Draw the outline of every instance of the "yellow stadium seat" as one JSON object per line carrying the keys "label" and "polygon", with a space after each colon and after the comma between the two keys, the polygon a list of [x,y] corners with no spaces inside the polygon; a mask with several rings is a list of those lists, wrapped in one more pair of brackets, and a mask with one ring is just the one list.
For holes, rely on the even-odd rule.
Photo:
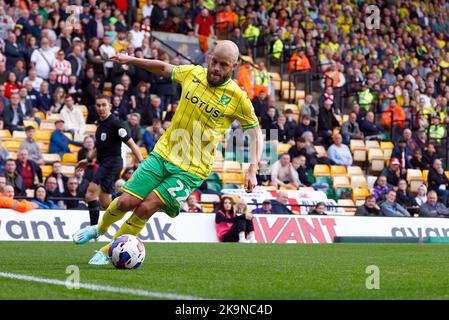
{"label": "yellow stadium seat", "polygon": [[53,131],[55,130],[55,126],[53,122],[42,121],[39,128],[41,130]]}
{"label": "yellow stadium seat", "polygon": [[74,144],[69,144],[69,148],[72,153],[77,152],[82,148],[81,146],[73,145]]}
{"label": "yellow stadium seat", "polygon": [[371,170],[374,171],[379,172],[377,171],[382,171],[385,165],[384,154],[382,150],[380,149],[369,149],[368,154],[368,159],[371,163]]}
{"label": "yellow stadium seat", "polygon": [[52,113],[46,116],[46,121],[51,122],[55,122],[60,119],[61,119],[61,117],[59,113]]}
{"label": "yellow stadium seat", "polygon": [[78,161],[78,154],[76,153],[65,153],[63,156],[62,160],[62,164],[76,164]]}
{"label": "yellow stadium seat", "polygon": [[212,170],[214,172],[222,172],[223,170],[223,161],[215,161],[213,165]]}
{"label": "yellow stadium seat", "polygon": [[83,105],[78,105],[78,107],[82,113],[85,120],[87,118],[88,114],[88,110],[87,106]]}
{"label": "yellow stadium seat", "polygon": [[145,147],[141,147],[139,148],[143,158],[145,159],[148,155],[148,151]]}
{"label": "yellow stadium seat", "polygon": [[333,179],[333,185],[335,189],[338,188],[351,188],[351,183],[350,185],[349,178],[346,176],[334,176]]}
{"label": "yellow stadium seat", "polygon": [[283,110],[284,112],[288,110],[289,109],[294,113],[299,113],[300,111],[298,105],[294,104],[290,104],[286,103],[288,104],[284,104]]}
{"label": "yellow stadium seat", "polygon": [[25,127],[30,126],[31,126],[36,129],[40,128],[39,127],[38,123],[34,120],[24,120],[23,122]]}
{"label": "yellow stadium seat", "polygon": [[61,161],[60,155],[59,154],[47,153],[43,153],[42,155],[44,162],[49,163],[58,162],[56,161]]}
{"label": "yellow stadium seat", "polygon": [[330,170],[328,165],[320,164],[318,164],[314,166],[314,168],[313,173],[315,177],[322,176],[330,176]]}
{"label": "yellow stadium seat", "polygon": [[297,190],[302,191],[312,191],[316,190],[312,187],[299,187],[299,189]]}
{"label": "yellow stadium seat", "polygon": [[363,188],[368,189],[368,184],[366,179],[365,176],[361,175],[352,175],[350,176],[351,180],[351,184],[352,188]]}
{"label": "yellow stadium seat", "polygon": [[241,173],[235,172],[223,172],[222,178],[223,184],[242,184],[243,182],[243,176]]}
{"label": "yellow stadium seat", "polygon": [[277,154],[283,154],[288,153],[289,149],[290,151],[291,146],[290,144],[280,143],[278,143],[277,146]]}
{"label": "yellow stadium seat", "polygon": [[52,132],[48,131],[39,130],[35,132],[35,138],[36,140],[45,141],[50,141],[51,136]]}
{"label": "yellow stadium seat", "polygon": [[223,170],[226,171],[236,171],[240,172],[241,170],[241,166],[239,162],[235,161],[224,161],[223,164]]}
{"label": "yellow stadium seat", "polygon": [[414,180],[422,181],[423,180],[422,173],[420,169],[407,169],[407,180],[409,183]]}
{"label": "yellow stadium seat", "polygon": [[316,148],[315,149],[317,153],[318,158],[319,157],[327,157],[327,152],[325,148],[323,147],[325,146],[318,145],[314,147]]}
{"label": "yellow stadium seat", "polygon": [[390,141],[381,141],[380,144],[380,149],[385,150],[387,149],[392,150],[394,149],[394,144]]}
{"label": "yellow stadium seat", "polygon": [[354,202],[357,200],[364,200],[370,195],[370,191],[366,188],[354,188],[353,191],[353,200]]}
{"label": "yellow stadium seat", "polygon": [[354,162],[365,162],[366,160],[366,152],[365,150],[357,149],[353,151],[353,158]]}
{"label": "yellow stadium seat", "polygon": [[0,129],[0,137],[1,141],[5,141],[7,139],[11,139],[12,137],[10,131],[6,129],[2,129],[1,131]]}
{"label": "yellow stadium seat", "polygon": [[47,141],[36,141],[37,145],[38,145],[41,152],[44,153],[49,153],[49,142]]}
{"label": "yellow stadium seat", "polygon": [[366,149],[380,149],[380,146],[378,141],[374,140],[367,140],[365,143]]}
{"label": "yellow stadium seat", "polygon": [[86,124],[85,131],[86,134],[89,134],[94,135],[96,133],[97,127],[95,124]]}
{"label": "yellow stadium seat", "polygon": [[347,175],[350,176],[355,176],[355,175],[359,176],[363,176],[364,174],[361,168],[362,167],[356,166],[348,166],[347,169]]}
{"label": "yellow stadium seat", "polygon": [[46,117],[44,113],[40,111],[34,113],[35,117],[36,117],[42,120],[45,120]]}
{"label": "yellow stadium seat", "polygon": [[52,173],[52,165],[42,165],[41,168],[42,172],[44,177],[46,177]]}
{"label": "yellow stadium seat", "polygon": [[62,165],[61,168],[61,173],[67,176],[73,176],[75,172],[75,166],[71,165]]}
{"label": "yellow stadium seat", "polygon": [[71,140],[73,140],[73,135],[72,134],[68,132],[64,132],[64,135]]}
{"label": "yellow stadium seat", "polygon": [[292,186],[281,186],[280,185],[279,190],[296,190],[299,188]]}
{"label": "yellow stadium seat", "polygon": [[10,140],[8,140],[3,142],[3,147],[9,151],[17,151],[19,148],[22,142],[23,141]]}
{"label": "yellow stadium seat", "polygon": [[201,204],[202,210],[205,213],[213,213],[214,211],[214,204]]}
{"label": "yellow stadium seat", "polygon": [[350,148],[353,153],[354,151],[355,150],[366,150],[365,142],[362,140],[351,139],[350,142]]}
{"label": "yellow stadium seat", "polygon": [[26,139],[26,135],[25,131],[19,131],[17,130],[13,132],[13,137],[11,137],[15,140],[24,140]]}
{"label": "yellow stadium seat", "polygon": [[250,164],[251,163],[243,163],[241,164],[242,166],[242,171],[246,173],[248,171]]}
{"label": "yellow stadium seat", "polygon": [[449,178],[449,171],[445,171],[445,175]]}
{"label": "yellow stadium seat", "polygon": [[[349,199],[340,199],[337,201],[337,205],[339,206],[343,206],[345,208],[343,208],[346,213],[345,215],[352,215],[355,213],[356,209],[353,200]],[[346,208],[346,207],[350,207],[351,208]]]}
{"label": "yellow stadium seat", "polygon": [[13,151],[9,151],[9,158],[12,159],[16,160],[17,158],[17,152]]}
{"label": "yellow stadium seat", "polygon": [[426,169],[422,171],[423,179],[423,180],[425,183],[426,185],[428,180],[428,175],[429,171],[430,170]]}
{"label": "yellow stadium seat", "polygon": [[341,176],[341,175],[345,176],[347,175],[347,171],[345,167],[343,166],[336,165],[332,165],[331,168],[330,173],[331,177],[337,176]]}

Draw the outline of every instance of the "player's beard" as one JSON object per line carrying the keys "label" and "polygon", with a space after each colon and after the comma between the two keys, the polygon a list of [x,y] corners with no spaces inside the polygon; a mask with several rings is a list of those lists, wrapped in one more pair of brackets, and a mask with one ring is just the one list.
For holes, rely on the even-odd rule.
{"label": "player's beard", "polygon": [[228,73],[220,77],[220,80],[216,81],[210,76],[212,75],[210,71],[208,71],[207,76],[207,80],[209,84],[213,86],[217,86],[222,84],[226,82],[232,75],[232,71],[228,72]]}

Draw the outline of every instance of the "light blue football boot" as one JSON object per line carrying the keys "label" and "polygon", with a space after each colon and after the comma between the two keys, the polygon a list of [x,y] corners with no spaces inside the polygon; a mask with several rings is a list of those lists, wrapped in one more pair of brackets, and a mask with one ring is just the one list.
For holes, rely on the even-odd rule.
{"label": "light blue football boot", "polygon": [[93,265],[106,265],[110,263],[110,259],[109,258],[106,254],[99,250],[100,251],[96,251],[95,255],[92,257],[88,263],[88,264]]}
{"label": "light blue football boot", "polygon": [[88,242],[93,239],[98,238],[100,235],[99,230],[97,225],[93,226],[89,226],[79,230],[75,232],[72,236],[73,241],[77,244],[84,244]]}

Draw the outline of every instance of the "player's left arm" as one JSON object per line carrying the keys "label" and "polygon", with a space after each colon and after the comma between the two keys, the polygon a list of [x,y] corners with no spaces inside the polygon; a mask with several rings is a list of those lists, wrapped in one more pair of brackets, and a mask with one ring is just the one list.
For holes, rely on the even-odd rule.
{"label": "player's left arm", "polygon": [[262,148],[263,138],[258,119],[255,113],[251,102],[244,92],[245,97],[243,97],[237,106],[236,114],[236,118],[241,124],[243,129],[248,133],[250,139],[249,143],[250,149],[250,164],[245,179],[245,188],[248,193],[252,192],[252,191],[257,184],[257,180],[256,176],[258,168],[258,163],[262,154]]}
{"label": "player's left arm", "polygon": [[139,164],[143,161],[143,157],[140,151],[140,149],[131,137],[130,139],[125,142],[125,143],[132,151],[132,152],[137,159]]}

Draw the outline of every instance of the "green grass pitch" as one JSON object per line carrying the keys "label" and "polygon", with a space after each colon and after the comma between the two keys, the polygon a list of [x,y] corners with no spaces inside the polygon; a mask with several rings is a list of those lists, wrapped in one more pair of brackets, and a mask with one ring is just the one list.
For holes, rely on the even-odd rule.
{"label": "green grass pitch", "polygon": [[[65,272],[68,265],[77,265],[80,270],[80,282],[85,283],[170,294],[185,295],[210,299],[404,299],[449,299],[448,244],[332,244],[328,245],[260,244],[174,244],[146,243],[146,262],[137,270],[118,270],[111,266],[89,266],[87,262],[99,245],[94,243],[78,246],[68,242],[0,242],[0,272],[32,276],[65,281],[68,276]],[[0,299],[149,299],[145,297],[130,294],[95,291],[84,289],[70,290],[63,286],[0,277]],[[376,265],[380,272],[379,289],[367,290],[366,285],[367,274],[365,269],[370,265]]]}

